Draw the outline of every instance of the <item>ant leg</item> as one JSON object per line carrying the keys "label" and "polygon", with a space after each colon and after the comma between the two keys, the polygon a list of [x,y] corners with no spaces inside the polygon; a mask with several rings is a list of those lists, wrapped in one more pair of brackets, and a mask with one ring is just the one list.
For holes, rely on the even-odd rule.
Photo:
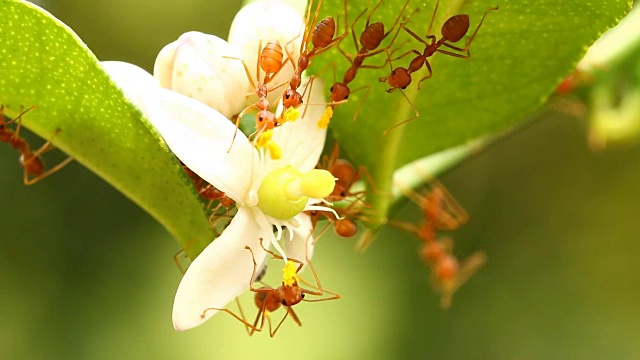
{"label": "ant leg", "polygon": [[[426,46],[429,46],[430,44],[415,33],[409,29],[403,24],[401,24],[401,28],[404,30],[411,36]],[[432,42],[435,42],[436,37],[432,35],[433,36],[427,36],[427,39],[432,39]]]}
{"label": "ant leg", "polygon": [[291,307],[287,306],[287,311],[274,330],[272,331],[270,319],[269,318],[269,323],[270,337],[273,338],[291,311],[292,316],[298,325],[301,326],[301,323],[299,319],[295,314],[291,308]]}
{"label": "ant leg", "polygon": [[201,318],[205,318],[206,314],[206,312],[212,310],[221,311],[227,313],[232,316],[236,319],[244,324],[246,328],[251,330],[248,335],[252,335],[254,331],[260,331],[262,330],[255,327],[255,326],[249,323],[244,319],[230,310],[225,308],[215,308],[211,307],[213,308],[208,308],[204,310],[204,311],[201,315],[200,314]]}
{"label": "ant leg", "polygon": [[361,90],[366,89],[366,90],[354,114],[353,121],[356,121],[357,117],[358,117],[364,103],[370,91],[371,87],[370,85],[366,85],[351,91],[351,94]]}
{"label": "ant leg", "polygon": [[430,65],[428,61],[428,60],[425,59],[425,65],[427,68],[429,72],[429,75],[422,78],[420,80],[418,83],[418,90],[420,90],[422,81],[423,81],[432,77],[432,70]]}
{"label": "ant leg", "polygon": [[26,164],[31,161],[38,158],[41,154],[52,149],[50,149],[52,139],[60,132],[60,129],[57,129],[48,141],[44,144],[37,150],[28,158],[24,158],[23,162],[25,165],[25,170],[24,174],[23,179],[25,185],[32,185],[56,172],[71,162],[74,159],[70,156],[61,162],[57,165],[43,173],[39,174],[33,178],[29,179],[29,171],[26,170]]}
{"label": "ant leg", "polygon": [[[385,0],[380,0],[372,10],[369,14],[366,21],[365,28],[369,26],[370,25],[370,21],[372,16],[382,4],[382,2]],[[404,7],[403,10],[404,12]],[[406,5],[405,6],[406,8]]]}
{"label": "ant leg", "polygon": [[227,151],[228,154],[230,152],[236,137],[239,130],[239,125],[242,117],[246,114],[251,110],[257,107],[257,104],[253,104],[248,107],[244,109],[241,113],[237,115],[235,123],[236,127],[230,146]]}
{"label": "ant leg", "polygon": [[[254,288],[253,283],[254,285],[254,278],[256,277],[257,271],[257,263],[255,259],[255,256],[252,249],[248,246],[245,246],[245,249],[249,250],[251,253],[253,264],[253,272],[251,278],[250,285],[250,289],[252,292],[261,293],[265,293],[271,291],[271,289],[260,289]],[[260,238],[261,240],[261,245],[262,243],[262,238]]]}
{"label": "ant leg", "polygon": [[429,37],[430,36],[433,23],[437,10],[439,6],[439,1],[441,0],[437,0],[436,4],[434,8],[434,11],[431,18],[427,33],[427,37]]}
{"label": "ant leg", "polygon": [[390,131],[397,127],[402,125],[415,119],[419,117],[419,112],[404,92],[400,88],[400,92],[411,106],[415,114],[415,116],[396,124],[387,129],[383,132],[383,136],[386,136],[388,133]]}
{"label": "ant leg", "polygon": [[[354,21],[351,26],[351,30],[352,36],[356,50],[356,53],[360,52],[359,46],[358,45],[358,41],[356,36],[355,25],[360,19],[367,11],[369,7],[367,7],[358,15]],[[379,2],[381,3],[383,1],[382,0]],[[368,25],[368,20],[367,22],[367,27]]]}
{"label": "ant leg", "polygon": [[[17,121],[17,125],[12,138],[14,139],[19,138],[19,134],[21,129],[21,118],[29,111],[36,108],[36,106],[32,106],[23,111],[11,121],[7,122],[7,124],[10,124]],[[4,106],[3,105],[2,114],[3,115],[4,110]]]}
{"label": "ant leg", "polygon": [[[410,0],[407,0],[404,5],[394,23],[392,27],[384,34],[383,39],[387,37],[393,30],[397,26],[400,19],[402,15],[406,9],[408,5]],[[403,24],[404,24],[408,23],[409,19],[419,10],[417,8],[415,11],[411,13],[407,19],[403,19]],[[399,32],[399,29],[398,31],[390,43],[393,43]]]}
{"label": "ant leg", "polygon": [[179,258],[180,256],[184,256],[186,254],[184,249],[182,249],[173,256],[174,261],[175,263],[182,275],[184,275],[186,271],[187,270],[183,267]]}
{"label": "ant leg", "polygon": [[247,78],[248,78],[252,88],[257,88],[257,87],[249,70],[247,65],[243,59],[229,56],[221,56],[224,58],[241,62],[244,68]]}
{"label": "ant leg", "polygon": [[465,49],[468,49],[471,43],[475,37],[477,33],[485,18],[490,11],[497,11],[499,7],[498,5],[495,6],[486,10],[480,22],[476,28],[470,39],[468,41],[466,45]]}

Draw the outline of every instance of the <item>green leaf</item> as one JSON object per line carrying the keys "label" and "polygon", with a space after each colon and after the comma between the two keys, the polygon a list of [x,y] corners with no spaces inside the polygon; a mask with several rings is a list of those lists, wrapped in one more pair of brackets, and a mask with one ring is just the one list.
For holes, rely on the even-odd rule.
{"label": "green leaf", "polygon": [[[155,217],[181,244],[193,259],[213,238],[213,233],[208,223],[204,205],[176,159],[137,108],[129,102],[101,68],[98,61],[72,30],[45,11],[30,3],[21,1],[1,1],[0,6],[0,18],[4,19],[0,31],[0,103],[7,107],[6,114],[14,118],[23,107],[38,106],[22,118],[23,125],[45,139],[51,139],[56,146],[99,175]],[[52,138],[55,129],[60,129],[59,134]]]}
{"label": "green leaf", "polygon": [[[377,79],[390,73],[390,66],[380,69],[361,69],[350,86],[353,90],[365,86],[371,86],[367,98],[362,102],[365,90],[350,95],[348,104],[338,106],[331,125],[334,135],[344,149],[355,162],[368,168],[378,191],[369,191],[369,201],[376,213],[369,226],[375,228],[384,222],[391,200],[386,194],[391,193],[393,171],[406,163],[444,149],[462,144],[479,137],[499,132],[520,121],[540,107],[562,78],[570,72],[589,46],[606,30],[614,25],[629,11],[631,3],[627,0],[605,0],[594,2],[578,0],[557,1],[495,0],[470,1],[460,0],[442,0],[431,31],[439,37],[443,21],[456,14],[469,13],[470,25],[468,36],[472,34],[485,11],[498,4],[500,10],[489,12],[470,48],[470,60],[437,54],[429,59],[434,76],[423,82],[420,91],[416,86],[419,79],[428,74],[425,68],[413,75],[413,82],[404,92],[408,100],[398,91],[390,94],[384,91],[390,87]],[[425,3],[410,2],[405,16],[420,5],[420,11],[411,18],[407,27],[423,37],[426,33],[436,2],[432,0]],[[397,17],[406,0],[385,0],[370,22],[383,21],[387,30]],[[336,76],[340,81],[350,63],[335,49],[329,53],[314,59],[314,69],[320,69],[335,61],[337,69]],[[423,51],[420,43],[402,31],[391,50],[405,43],[393,56],[399,55],[412,48]],[[343,6],[342,0],[328,0],[323,3],[322,15],[335,16]],[[367,5],[365,1],[349,1],[349,25]],[[385,137],[385,130],[414,116],[409,100],[416,108],[421,117],[391,130]],[[364,60],[365,65],[384,65],[386,54],[382,53]],[[340,45],[347,53],[355,53],[353,41],[350,35]],[[393,67],[407,67],[413,55],[393,62]],[[355,26],[358,38],[364,27],[366,15]],[[333,81],[331,70],[323,74],[329,83]],[[353,122],[353,113],[362,105],[357,121]],[[456,45],[464,48],[464,39]]]}

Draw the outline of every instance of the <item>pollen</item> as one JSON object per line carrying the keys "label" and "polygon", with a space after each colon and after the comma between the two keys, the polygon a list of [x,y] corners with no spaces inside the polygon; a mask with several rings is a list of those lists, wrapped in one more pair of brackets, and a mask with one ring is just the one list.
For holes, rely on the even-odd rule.
{"label": "pollen", "polygon": [[290,107],[283,111],[281,115],[278,122],[281,123],[292,122],[298,119],[300,115],[300,111],[298,109],[291,107]]}
{"label": "pollen", "polygon": [[297,283],[299,279],[297,275],[297,267],[296,263],[290,260],[288,260],[286,265],[285,266],[282,271],[283,273],[283,285],[287,286],[291,286]]}
{"label": "pollen", "polygon": [[268,130],[263,132],[259,135],[259,136],[257,140],[256,147],[261,148],[267,147],[270,142],[272,141],[273,131],[274,130]]}
{"label": "pollen", "polygon": [[281,159],[282,157],[282,151],[279,145],[278,145],[273,141],[269,141],[267,145],[267,146],[271,159],[276,160]]}
{"label": "pollen", "polygon": [[318,128],[323,129],[327,129],[331,119],[333,115],[333,108],[330,106],[328,106],[323,114],[320,119],[319,119],[317,124]]}
{"label": "pollen", "polygon": [[282,159],[282,151],[280,147],[276,142],[272,140],[273,134],[273,130],[270,129],[261,133],[258,138],[256,143],[256,147],[261,148],[267,148],[270,156],[273,160]]}

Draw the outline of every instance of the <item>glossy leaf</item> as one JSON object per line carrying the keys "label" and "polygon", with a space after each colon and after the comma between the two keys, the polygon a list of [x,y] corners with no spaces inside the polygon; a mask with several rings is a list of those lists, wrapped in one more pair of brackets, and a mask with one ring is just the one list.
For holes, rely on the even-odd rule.
{"label": "glossy leaf", "polygon": [[1,1],[0,16],[3,20],[0,33],[0,103],[7,107],[6,116],[15,117],[22,108],[37,106],[22,119],[22,124],[45,139],[50,139],[57,128],[61,131],[52,140],[55,145],[117,188],[151,214],[174,235],[191,256],[196,256],[214,237],[208,223],[204,206],[177,160],[139,111],[129,102],[101,68],[96,58],[73,31],[45,11],[30,3],[21,1]]}
{"label": "glossy leaf", "polygon": [[[498,4],[499,11],[490,11],[470,47],[471,59],[455,58],[438,53],[429,59],[434,76],[423,82],[420,90],[416,86],[419,79],[428,74],[425,68],[413,74],[413,82],[404,92],[406,100],[398,90],[390,94],[384,91],[390,87],[377,80],[391,72],[389,64],[382,69],[361,69],[350,86],[353,90],[366,86],[370,87],[366,100],[362,102],[366,90],[354,92],[347,104],[338,106],[331,126],[335,137],[354,161],[369,168],[379,192],[370,192],[369,200],[378,213],[369,226],[376,227],[382,223],[390,204],[390,197],[383,195],[391,191],[393,171],[406,163],[438,151],[462,144],[476,138],[498,132],[521,121],[541,106],[563,77],[570,72],[589,46],[606,30],[616,24],[631,8],[629,0],[609,0],[586,2],[580,0],[556,1],[501,0],[491,1],[441,0],[431,33],[440,38],[443,21],[456,14],[469,13],[470,27],[467,37],[472,34],[485,11]],[[423,3],[410,2],[405,15],[419,8],[417,12],[406,26],[422,37],[426,34],[435,4],[434,0]],[[371,22],[382,21],[388,30],[398,16],[405,0],[384,0],[383,4],[371,18]],[[314,69],[320,69],[335,61],[337,79],[341,80],[349,63],[335,49],[332,55],[314,58]],[[402,30],[392,48],[395,57],[413,48],[423,52],[424,46]],[[343,0],[326,0],[322,6],[322,13],[337,16]],[[363,2],[349,1],[349,25],[367,7]],[[420,114],[419,118],[393,129],[385,136],[384,131],[414,116],[409,100]],[[377,56],[365,59],[365,64],[384,65],[386,54],[382,53]],[[340,46],[348,53],[354,53],[353,39],[349,36]],[[407,67],[414,55],[393,62],[393,67]],[[355,27],[359,37],[369,12],[368,11]],[[363,106],[355,123],[353,116],[358,106]],[[461,40],[456,46],[464,47],[465,40]],[[331,79],[331,70],[322,75]]]}

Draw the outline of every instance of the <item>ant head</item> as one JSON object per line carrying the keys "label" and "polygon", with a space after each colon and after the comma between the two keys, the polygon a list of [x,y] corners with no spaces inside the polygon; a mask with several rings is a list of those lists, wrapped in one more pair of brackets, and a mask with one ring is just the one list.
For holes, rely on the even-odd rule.
{"label": "ant head", "polygon": [[285,108],[293,107],[297,107],[303,103],[302,96],[296,91],[292,89],[287,89],[283,97],[283,104]]}
{"label": "ant head", "polygon": [[349,88],[346,84],[342,83],[335,83],[330,89],[331,93],[330,98],[331,103],[336,103],[344,101],[348,99],[350,93],[350,89]]}
{"label": "ant head", "polygon": [[412,79],[407,69],[400,67],[393,69],[390,78],[388,79],[389,85],[395,88],[399,88],[404,89],[411,83]]}
{"label": "ant head", "polygon": [[264,110],[261,110],[256,116],[256,126],[258,129],[262,129],[264,131],[272,129],[276,126],[277,122],[274,114],[268,111]]}
{"label": "ant head", "polygon": [[295,305],[299,303],[304,299],[305,295],[301,287],[297,286],[297,284],[290,286],[283,286],[281,293],[281,304],[285,306],[291,306]]}

